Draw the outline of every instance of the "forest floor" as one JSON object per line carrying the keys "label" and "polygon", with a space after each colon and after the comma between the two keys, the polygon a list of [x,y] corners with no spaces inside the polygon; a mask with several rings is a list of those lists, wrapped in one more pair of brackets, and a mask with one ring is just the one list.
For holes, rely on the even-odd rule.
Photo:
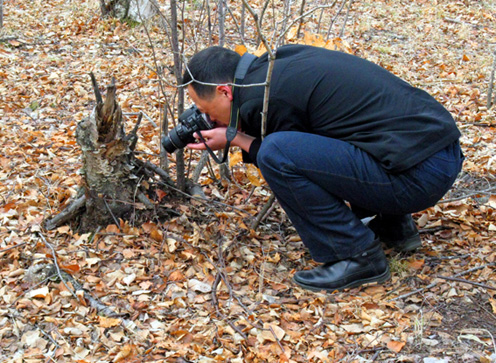
{"label": "forest floor", "polygon": [[[101,86],[109,83],[112,76],[117,79],[119,101],[133,128],[137,111],[147,113],[139,132],[138,156],[158,164],[161,110],[163,105],[154,68],[153,53],[144,27],[101,18],[98,1],[38,0],[4,0],[4,25],[0,34],[0,362],[369,362],[496,362],[496,107],[487,110],[487,94],[496,42],[496,5],[491,1],[355,1],[343,37],[354,54],[372,61],[435,96],[453,115],[462,133],[461,142],[466,159],[462,175],[440,204],[414,215],[421,232],[423,248],[406,255],[387,250],[393,278],[384,284],[325,294],[301,290],[290,279],[295,271],[313,265],[292,225],[276,203],[256,231],[249,228],[271,194],[266,185],[251,187],[249,181],[257,182],[240,163],[232,166],[233,182],[215,181],[206,170],[201,179],[207,200],[166,201],[182,215],[167,221],[153,220],[138,226],[131,220],[82,235],[67,225],[50,232],[42,229],[42,221],[65,207],[80,185],[80,153],[74,135],[77,122],[90,114],[95,102],[88,72],[94,72]],[[171,70],[170,49],[159,26],[148,29],[156,56],[165,70]],[[173,156],[168,162],[174,171]]]}

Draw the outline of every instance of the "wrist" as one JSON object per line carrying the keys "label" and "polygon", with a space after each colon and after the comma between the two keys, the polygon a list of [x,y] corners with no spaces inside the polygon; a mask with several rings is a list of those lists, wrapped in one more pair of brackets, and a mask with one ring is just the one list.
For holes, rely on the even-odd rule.
{"label": "wrist", "polygon": [[249,152],[250,147],[252,143],[255,138],[249,135],[247,135],[241,132],[238,132],[236,136],[232,142],[231,143],[232,146],[236,146],[247,152]]}

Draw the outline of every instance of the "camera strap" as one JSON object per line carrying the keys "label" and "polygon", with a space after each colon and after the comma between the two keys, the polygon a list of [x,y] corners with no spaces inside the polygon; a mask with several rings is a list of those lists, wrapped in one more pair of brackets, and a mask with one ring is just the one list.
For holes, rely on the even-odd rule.
{"label": "camera strap", "polygon": [[[243,55],[237,65],[233,82],[232,91],[232,97],[230,121],[226,131],[226,137],[227,141],[225,147],[223,156],[221,161],[207,145],[208,151],[216,163],[220,164],[224,163],[227,159],[230,144],[236,136],[239,124],[239,110],[240,102],[238,94],[240,88],[235,86],[241,83],[244,79],[251,64],[257,57],[254,55],[247,52],[243,54]],[[201,140],[205,143],[204,139],[199,132]]]}

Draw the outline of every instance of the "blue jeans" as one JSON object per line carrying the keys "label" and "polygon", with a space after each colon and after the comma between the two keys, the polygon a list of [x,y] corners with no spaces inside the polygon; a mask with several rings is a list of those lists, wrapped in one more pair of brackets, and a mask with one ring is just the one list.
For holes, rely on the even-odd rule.
{"label": "blue jeans", "polygon": [[[291,131],[283,131],[268,135],[262,143],[257,158],[258,165],[265,179],[289,217],[314,260],[318,262],[331,262],[345,259],[363,251],[372,245],[375,237],[373,232],[360,221],[363,216],[379,213],[393,215],[404,215],[424,210],[439,201],[452,185],[461,169],[463,158],[458,141],[438,152],[419,164],[401,173],[393,174],[386,172],[371,155],[346,142],[323,136]],[[353,210],[348,207],[345,200],[353,206]]]}

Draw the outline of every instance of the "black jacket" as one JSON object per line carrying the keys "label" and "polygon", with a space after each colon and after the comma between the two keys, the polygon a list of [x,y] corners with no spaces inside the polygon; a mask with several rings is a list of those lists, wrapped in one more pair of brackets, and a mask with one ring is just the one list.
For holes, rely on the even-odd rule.
{"label": "black jacket", "polygon": [[[374,156],[387,171],[399,172],[410,168],[458,139],[460,134],[450,113],[429,94],[410,85],[379,66],[358,57],[340,52],[302,45],[287,45],[278,49],[270,88],[267,134],[285,130],[292,130],[323,135],[349,142]],[[261,114],[263,105],[264,87],[239,87],[241,128],[247,134],[257,138],[253,143],[248,154],[244,155],[246,162],[256,162],[256,156],[261,143]],[[267,77],[268,57],[264,54],[253,62],[242,84],[263,83]]]}

